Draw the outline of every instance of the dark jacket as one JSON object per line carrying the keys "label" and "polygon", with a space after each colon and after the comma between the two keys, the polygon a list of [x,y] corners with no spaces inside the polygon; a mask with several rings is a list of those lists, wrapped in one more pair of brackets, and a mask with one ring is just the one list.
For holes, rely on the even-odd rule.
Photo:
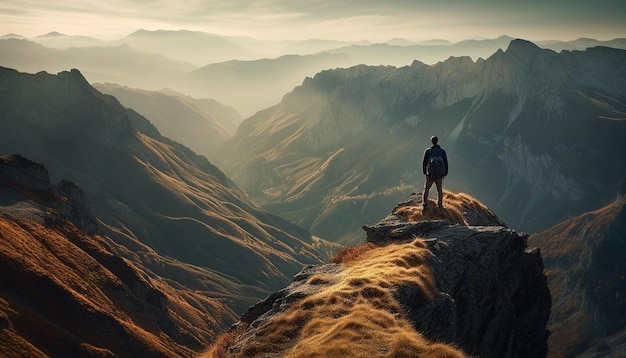
{"label": "dark jacket", "polygon": [[445,170],[445,176],[449,175],[448,174],[448,162],[446,153],[444,149],[442,149],[438,144],[430,147],[425,150],[423,158],[423,174],[426,175],[426,170],[429,159],[433,156],[437,156],[437,155],[441,156],[444,162]]}

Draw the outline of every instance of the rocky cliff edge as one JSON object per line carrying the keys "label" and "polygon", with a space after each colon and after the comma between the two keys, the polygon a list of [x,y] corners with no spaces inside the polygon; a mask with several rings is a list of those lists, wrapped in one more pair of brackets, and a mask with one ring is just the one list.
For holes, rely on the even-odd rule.
{"label": "rocky cliff edge", "polygon": [[343,248],[328,264],[307,267],[295,276],[291,284],[250,308],[236,325],[216,343],[208,357],[320,357],[339,356],[362,357],[429,356],[462,357],[546,357],[548,348],[546,324],[550,315],[551,299],[539,249],[527,247],[527,235],[510,229],[493,212],[469,195],[446,192],[443,212],[432,201],[426,209],[422,209],[421,194],[415,194],[395,207],[391,214],[376,224],[364,226],[367,242],[361,246]]}

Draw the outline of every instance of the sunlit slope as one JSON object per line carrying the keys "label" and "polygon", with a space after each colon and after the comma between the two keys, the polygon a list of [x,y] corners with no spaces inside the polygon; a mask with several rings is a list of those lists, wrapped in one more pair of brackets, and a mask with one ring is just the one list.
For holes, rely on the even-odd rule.
{"label": "sunlit slope", "polygon": [[[216,275],[146,250],[128,255],[128,249],[99,234],[87,234],[74,225],[63,212],[66,205],[72,206],[79,189],[75,189],[66,196],[33,184],[46,182],[25,172],[19,182],[0,176],[0,286],[0,357],[25,357],[70,356],[83,357],[136,356],[171,357],[192,356],[205,349],[234,318],[236,313],[228,307],[224,293],[202,290],[201,281],[211,282]],[[21,172],[25,166],[39,170],[38,165],[21,160],[19,165],[5,164],[15,158],[0,157],[0,171]],[[172,268],[168,276],[188,277],[178,283],[158,274],[158,266]],[[147,268],[137,256],[149,257],[149,266],[156,267],[154,271]],[[87,212],[75,213],[75,217],[88,216]]]}
{"label": "sunlit slope", "polygon": [[[313,246],[313,239],[306,230],[260,210],[216,167],[187,148],[160,135],[153,125],[135,112],[124,109],[113,97],[103,95],[91,87],[77,70],[53,75],[42,73],[36,75],[24,74],[8,69],[0,69],[0,153],[19,153],[46,166],[54,181],[63,178],[75,182],[86,192],[97,216],[106,224],[112,237],[130,248],[135,240],[138,251],[146,245],[165,255],[230,276],[241,283],[254,285],[263,290],[283,284],[306,263],[320,262],[321,256]],[[259,292],[249,291],[255,297]],[[246,302],[250,296],[241,298]]]}
{"label": "sunlit slope", "polygon": [[[466,357],[463,352],[449,345],[434,343],[423,337],[408,320],[397,299],[401,286],[417,286],[415,299],[426,304],[438,291],[427,262],[431,254],[420,239],[413,242],[373,247],[348,261],[336,271],[328,274],[321,273],[310,276],[302,288],[316,292],[288,308],[258,328],[254,335],[243,334],[232,341],[230,347],[226,348],[221,340],[208,357],[342,357]],[[221,339],[232,339],[227,336]]]}
{"label": "sunlit slope", "polygon": [[361,66],[320,72],[285,96],[280,104],[259,113],[243,122],[234,138],[227,143],[224,163],[220,165],[242,188],[266,207],[320,235],[338,241],[354,238],[363,220],[374,220],[384,214],[386,208],[412,192],[421,192],[424,180],[421,168],[422,155],[431,135],[437,134],[450,160],[450,173],[443,185],[455,191],[464,191],[478,197],[512,227],[531,232],[544,229],[610,199],[618,182],[626,177],[626,168],[617,164],[626,150],[626,132],[624,88],[626,51],[599,47],[581,51],[556,53],[522,40],[514,40],[505,51],[499,51],[488,58],[475,61],[468,57],[451,58],[431,66],[417,62],[402,68]]}
{"label": "sunlit slope", "polygon": [[626,236],[626,221],[625,198],[622,197],[604,207],[581,215],[530,237],[529,242],[541,248],[545,263],[548,282],[553,298],[553,307],[549,326],[551,333],[549,340],[551,357],[560,357],[583,356],[597,354],[610,356],[611,352],[623,352],[626,320],[626,283],[624,279],[626,272],[626,251],[624,240]]}

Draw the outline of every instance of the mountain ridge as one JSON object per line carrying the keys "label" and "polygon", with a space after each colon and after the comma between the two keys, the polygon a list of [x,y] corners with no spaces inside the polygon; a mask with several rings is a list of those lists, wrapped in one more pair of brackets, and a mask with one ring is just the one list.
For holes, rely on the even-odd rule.
{"label": "mountain ridge", "polygon": [[[135,112],[124,108],[115,98],[102,94],[89,85],[78,70],[53,75],[42,73],[33,75],[0,68],[0,92],[3,99],[0,103],[0,153],[18,153],[49,168],[53,180],[64,178],[79,185],[88,196],[95,214],[103,224],[105,233],[115,241],[132,249],[125,253],[149,265],[152,251],[207,270],[190,277],[206,275],[205,282],[194,282],[208,291],[224,292],[221,286],[226,284],[239,299],[229,301],[234,310],[239,311],[265,291],[289,281],[288,277],[299,270],[302,264],[321,261],[331,249],[323,241],[313,237],[308,231],[258,208],[225,174],[203,157],[161,135],[151,123]],[[184,265],[168,265],[150,268],[167,276],[164,267],[171,266],[171,273],[188,270]]]}
{"label": "mountain ridge", "polygon": [[131,108],[150,120],[159,130],[163,135],[192,149],[199,154],[203,155],[211,161],[215,161],[215,156],[224,141],[233,136],[238,124],[244,119],[231,107],[227,107],[214,100],[192,98],[170,90],[154,91],[141,90],[113,84],[93,84],[94,88],[105,94],[112,95],[125,106]]}
{"label": "mountain ridge", "polygon": [[[452,58],[432,66],[416,62],[403,68],[362,66],[322,71],[285,96],[280,104],[249,118],[242,123],[236,135],[226,144],[224,161],[219,164],[242,188],[266,207],[322,236],[341,241],[351,239],[345,223],[333,222],[333,217],[346,217],[341,211],[359,212],[372,221],[385,206],[412,192],[417,192],[423,181],[418,163],[431,135],[437,134],[442,145],[448,152],[451,170],[445,185],[480,197],[513,227],[532,233],[614,197],[613,186],[626,175],[619,165],[618,153],[626,151],[619,133],[625,133],[626,109],[623,104],[626,51],[606,48],[556,53],[523,40],[513,40],[506,51],[499,51],[485,60],[473,61],[469,58]],[[335,234],[322,230],[329,225],[344,226]],[[590,165],[604,174],[598,177],[584,165]],[[351,229],[354,234],[361,224],[354,222]],[[280,188],[299,188],[288,191]]]}

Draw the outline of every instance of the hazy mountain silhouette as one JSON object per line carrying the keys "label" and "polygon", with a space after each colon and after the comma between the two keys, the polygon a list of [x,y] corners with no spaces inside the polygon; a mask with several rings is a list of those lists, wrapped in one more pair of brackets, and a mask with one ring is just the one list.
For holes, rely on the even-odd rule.
{"label": "hazy mountain silhouette", "polygon": [[[429,64],[445,61],[452,56],[470,56],[475,60],[488,57],[500,48],[505,49],[512,37],[502,36],[494,39],[468,40],[452,43],[440,40],[417,42],[400,39],[393,39],[384,43],[333,41],[317,39],[298,41],[266,41],[245,37],[225,36],[189,30],[139,30],[119,39],[107,41],[83,36],[70,36],[56,32],[31,38],[30,41],[48,46],[44,48],[24,42],[14,42],[22,36],[11,34],[3,36],[8,42],[0,42],[0,65],[28,72],[46,71],[54,73],[70,68],[79,68],[90,83],[114,83],[141,89],[156,90],[167,87],[198,98],[214,98],[234,108],[246,117],[277,103],[306,77],[311,76],[322,70],[361,64],[407,66],[414,60]],[[601,45],[626,49],[626,39],[603,41],[591,39],[579,39],[574,41],[543,41],[540,46],[557,50],[574,50]],[[194,72],[200,65],[205,67]]]}
{"label": "hazy mountain silhouette", "polygon": [[253,289],[228,304],[244,305],[264,290],[285,284],[303,264],[319,262],[326,256],[327,250],[305,230],[261,210],[220,171],[203,157],[197,155],[187,148],[160,135],[151,123],[135,112],[122,107],[115,98],[100,93],[88,84],[77,70],[52,75],[45,73],[33,75],[2,68],[0,72],[0,153],[19,153],[46,166],[55,180],[62,178],[75,182],[85,191],[91,202],[95,215],[105,224],[106,233],[117,242],[137,251],[144,251],[143,247],[149,247],[161,254],[211,270],[222,278],[221,284],[254,285]]}
{"label": "hazy mountain silhouette", "polygon": [[230,278],[162,256],[150,249],[121,245],[104,236],[80,188],[67,181],[52,185],[45,167],[19,156],[0,157],[0,298],[0,356],[5,357],[135,357],[139,356],[176,357],[197,355],[213,342],[218,333],[235,320],[235,312],[224,302],[242,291],[243,286],[220,287]]}
{"label": "hazy mountain silhouette", "polygon": [[530,236],[529,243],[540,247],[553,300],[552,313],[548,327],[551,332],[549,340],[550,356],[556,357],[613,356],[617,352],[624,352],[626,348],[626,283],[624,278],[626,274],[626,249],[624,239],[626,235],[626,197],[622,197],[606,206],[583,214],[558,224],[544,231]]}
{"label": "hazy mountain silhouette", "polygon": [[[444,61],[450,57],[468,56],[475,60],[481,58],[486,59],[499,49],[505,49],[514,38],[507,36],[501,36],[495,39],[465,40],[454,43],[446,41],[434,41],[414,42],[398,39],[383,43],[369,44],[357,44],[324,50],[333,53],[344,53],[351,57],[356,64],[405,66],[410,64],[415,60],[428,64],[433,64]],[[563,50],[584,50],[588,48],[600,46],[622,49],[626,49],[626,39],[616,39],[605,41],[590,39],[579,39],[572,41],[542,41],[535,43],[541,47],[559,52]]]}
{"label": "hazy mountain silhouette", "polygon": [[398,44],[382,43],[366,45],[354,45],[347,47],[338,48],[328,51],[332,53],[344,53],[351,57],[356,64],[405,66],[409,65],[415,60],[428,64],[434,64],[447,59],[452,56],[469,56],[475,59],[488,57],[499,49],[506,48],[509,42],[514,39],[505,35],[495,39],[479,40],[467,40],[452,44],[450,43],[410,43]]}
{"label": "hazy mountain silhouette", "polygon": [[174,88],[192,95],[213,98],[238,110],[244,117],[249,116],[262,109],[273,105],[279,102],[283,95],[301,83],[305,77],[314,75],[320,71],[325,69],[352,65],[354,62],[344,54],[336,54],[320,53],[322,54],[301,56],[297,55],[288,55],[273,59],[263,59],[247,61],[236,60],[208,65],[197,70],[191,72],[179,83]]}
{"label": "hazy mountain silhouette", "polygon": [[32,38],[31,41],[33,41],[50,48],[65,49],[72,47],[88,47],[105,46],[110,45],[108,41],[102,40],[92,37],[87,36],[67,35],[54,31],[49,33]]}
{"label": "hazy mountain silhouette", "polygon": [[183,30],[176,31],[164,30],[149,31],[143,29],[134,32],[112,43],[115,43],[127,45],[136,50],[147,53],[156,53],[170,58],[193,63],[200,66],[212,63],[235,59],[246,59],[257,58],[259,55],[256,51],[243,47],[223,36],[203,32]]}
{"label": "hazy mountain silhouette", "polygon": [[145,117],[158,128],[163,135],[192,149],[197,153],[205,156],[212,161],[216,159],[215,155],[226,140],[231,138],[239,124],[244,119],[233,108],[227,107],[212,99],[197,99],[170,91],[166,93],[136,89],[112,84],[93,84],[101,92],[115,97],[125,106],[131,108]]}
{"label": "hazy mountain silhouette", "polygon": [[64,49],[49,48],[28,40],[10,39],[0,40],[0,66],[14,68],[20,71],[36,73],[42,71],[56,73],[69,68],[81,68],[89,82],[118,83],[130,86],[152,89],[164,88],[169,81],[197,68],[194,64],[186,62],[173,60],[160,55],[141,53],[132,49],[127,45],[95,47],[75,47]]}
{"label": "hazy mountain silhouette", "polygon": [[[383,42],[373,43],[366,41],[345,41],[318,39],[279,41],[262,40],[238,36],[227,36],[197,31],[181,30],[157,30],[153,31],[142,29],[115,40],[103,40],[85,36],[68,35],[56,32],[34,37],[30,40],[52,48],[111,46],[127,45],[136,51],[154,54],[160,54],[169,58],[193,63],[199,66],[232,60],[248,60],[279,57],[285,55],[303,55],[316,54],[321,52],[344,53],[352,57],[356,64],[383,65],[409,65],[414,59],[431,65],[452,56],[469,56],[475,59],[488,57],[499,48],[505,48],[513,38],[504,35],[493,39],[471,39],[454,42],[443,40],[412,41],[398,38]],[[540,47],[557,51],[566,50],[584,50],[590,47],[602,46],[626,49],[626,39],[600,40],[588,38],[581,38],[571,41],[549,40],[535,42]],[[0,38],[25,38],[16,34],[7,34]]]}
{"label": "hazy mountain silhouette", "polygon": [[584,50],[591,47],[595,47],[599,46],[615,48],[622,49],[626,49],[626,38],[618,38],[616,39],[603,41],[589,38],[581,38],[576,40],[570,41],[555,41],[557,40],[540,41],[536,42],[540,47],[551,49],[558,52],[565,50],[569,51],[576,50]]}
{"label": "hazy mountain silhouette", "polygon": [[586,50],[558,53],[540,48],[529,42],[515,39],[504,52],[500,50],[487,59],[474,62],[469,57],[453,58],[431,66],[416,62],[403,68],[357,66],[352,68],[323,71],[284,97],[281,103],[245,120],[233,139],[227,143],[222,168],[251,195],[268,208],[326,238],[347,239],[357,231],[361,224],[349,216],[359,212],[359,220],[372,220],[399,197],[419,191],[423,183],[420,162],[429,137],[436,133],[449,156],[451,170],[444,186],[472,193],[492,208],[512,227],[531,232],[538,231],[606,202],[615,195],[616,183],[626,177],[626,168],[618,164],[626,150],[625,135],[626,51],[601,47]]}

